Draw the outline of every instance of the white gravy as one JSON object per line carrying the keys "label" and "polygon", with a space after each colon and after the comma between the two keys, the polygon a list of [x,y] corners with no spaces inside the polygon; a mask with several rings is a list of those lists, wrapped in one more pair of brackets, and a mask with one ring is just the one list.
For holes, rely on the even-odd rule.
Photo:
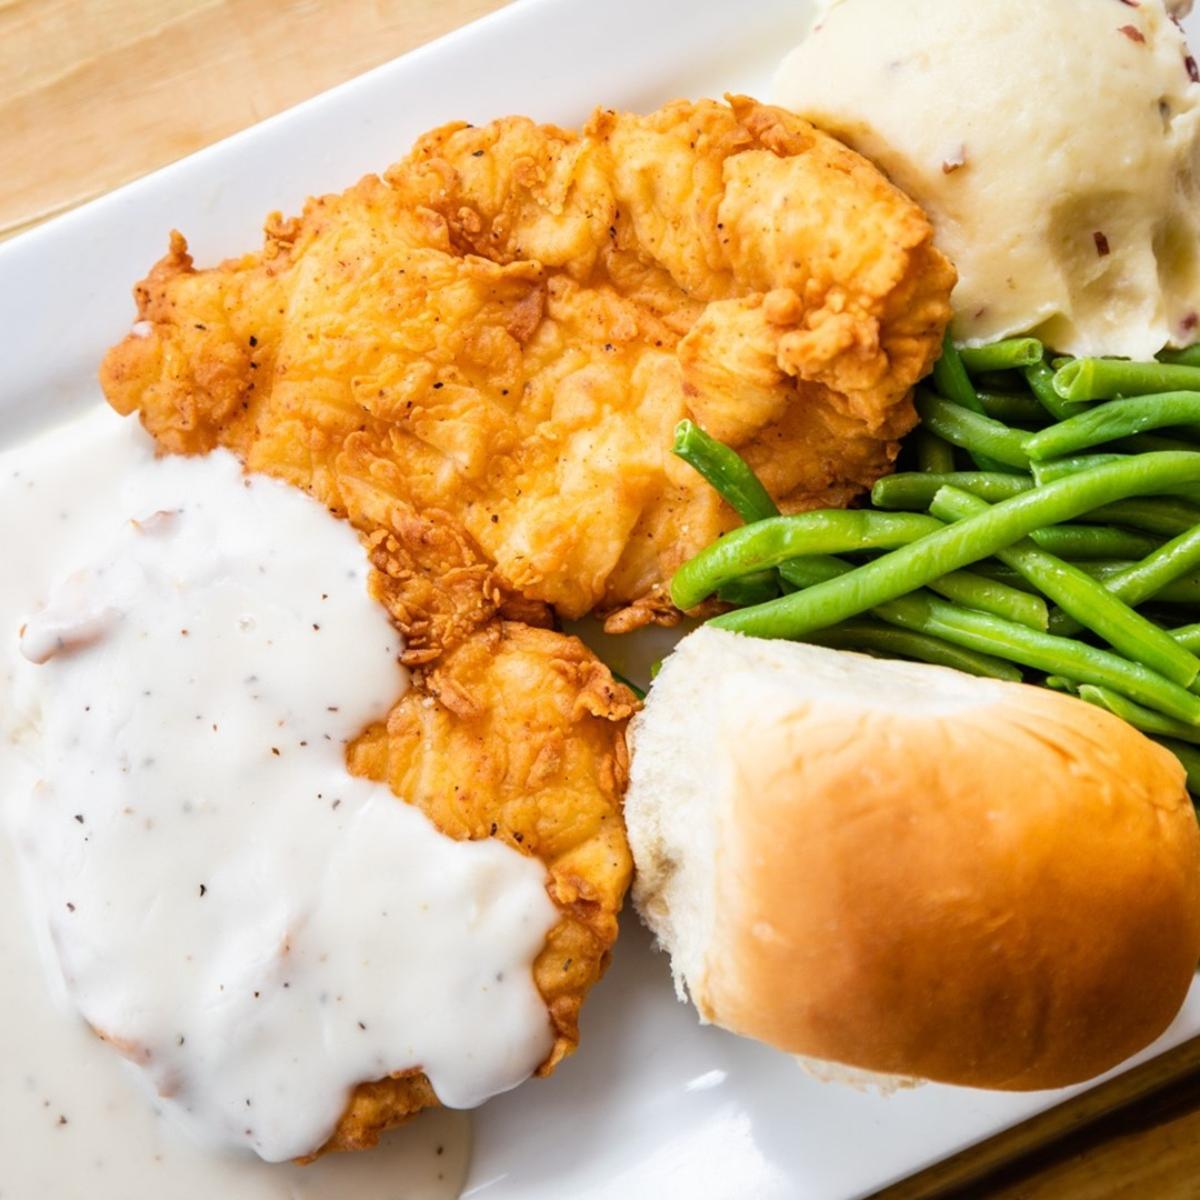
{"label": "white gravy", "polygon": [[[529,967],[555,917],[540,864],[496,843],[454,843],[382,786],[350,778],[343,765],[344,743],[390,707],[405,685],[396,634],[365,592],[365,561],[354,534],[297,491],[259,477],[245,482],[228,456],[154,462],[143,434],[103,410],[0,456],[0,731],[0,795],[4,816],[0,872],[0,1200],[129,1200],[155,1194],[190,1200],[224,1194],[247,1200],[432,1200],[457,1195],[467,1160],[463,1119],[448,1111],[426,1114],[369,1154],[330,1156],[310,1168],[262,1163],[309,1152],[329,1134],[354,1083],[420,1064],[446,1102],[464,1108],[521,1082],[548,1051],[551,1033]],[[17,628],[48,594],[48,581],[84,560],[93,565],[60,587],[25,629],[24,649],[39,667],[16,656]],[[72,1005],[130,1056],[132,1067],[72,1012]]]}

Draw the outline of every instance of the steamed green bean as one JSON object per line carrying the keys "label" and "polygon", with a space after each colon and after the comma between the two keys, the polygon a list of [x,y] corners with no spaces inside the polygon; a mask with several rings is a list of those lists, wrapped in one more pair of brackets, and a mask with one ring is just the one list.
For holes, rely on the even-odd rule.
{"label": "steamed green bean", "polygon": [[1076,689],[1079,698],[1104,709],[1141,731],[1155,735],[1172,737],[1191,742],[1200,742],[1200,729],[1139,704],[1111,689],[1091,684],[1083,684]]}
{"label": "steamed green bean", "polygon": [[990,371],[1001,371],[1027,367],[1042,361],[1044,350],[1041,342],[1031,337],[1015,337],[997,341],[980,347],[964,347],[959,350],[962,363],[967,372],[975,375]]}
{"label": "steamed green bean", "polygon": [[1046,462],[1032,462],[1031,469],[1033,478],[1039,487],[1059,479],[1078,474],[1106,464],[1131,460],[1133,456],[1116,453],[1101,453],[1066,457]]}
{"label": "steamed green bean", "polygon": [[[795,637],[840,622],[925,585],[929,581],[988,557],[1044,526],[1066,521],[1108,503],[1138,495],[1153,494],[1184,483],[1200,483],[1200,455],[1163,453],[1108,463],[997,503],[989,512],[935,531],[857,568],[851,574],[767,603],[719,616],[714,622],[721,627],[764,637]],[[707,591],[696,592],[691,579],[707,577],[708,564],[696,565],[709,554],[721,552],[721,542],[681,568],[672,584],[673,597],[682,578],[675,602],[684,608],[693,606]],[[772,563],[750,562],[731,576]]]}
{"label": "steamed green bean", "polygon": [[[947,328],[943,340],[942,353],[933,366],[932,378],[935,389],[948,400],[976,414],[983,415],[983,406]],[[1002,468],[1002,464],[982,454],[970,452],[970,456],[980,470],[991,471]]]}
{"label": "steamed green bean", "polygon": [[997,420],[1019,424],[1046,424],[1047,413],[1034,396],[1028,393],[987,390],[979,390],[977,394],[986,416]]}
{"label": "steamed green bean", "polygon": [[1193,651],[1200,650],[1200,623],[1195,623],[1167,630],[1173,638],[1186,648]]}
{"label": "steamed green bean", "polygon": [[768,570],[756,572],[727,581],[717,589],[717,598],[722,602],[738,606],[748,606],[763,603],[776,597],[781,593],[776,571]]}
{"label": "steamed green bean", "polygon": [[[1200,605],[1200,574],[1190,572],[1174,579],[1155,590],[1154,594],[1145,600],[1136,602],[1138,607],[1147,604],[1174,606],[1183,605]],[[1083,561],[1078,564],[1081,570],[1106,583],[1134,569],[1139,563],[1126,561]],[[1052,623],[1056,631],[1067,628],[1062,614],[1053,614]],[[989,577],[1012,584],[1011,580],[991,572],[981,572]],[[979,571],[980,564],[976,564],[971,570]]]}
{"label": "steamed green bean", "polygon": [[974,412],[933,392],[919,388],[916,397],[916,407],[925,428],[930,429],[945,441],[966,450],[974,456],[983,456],[992,461],[1023,470],[1028,469],[1030,460],[1025,451],[1024,444],[1028,436],[986,416]]}
{"label": "steamed green bean", "polygon": [[1102,525],[1072,524],[1060,524],[1036,530],[1030,536],[1043,549],[1062,558],[1074,561],[1119,558],[1141,558],[1153,552],[1159,546],[1159,541],[1146,535]]}
{"label": "steamed green bean", "polygon": [[[1096,406],[1082,413],[1023,438],[1023,448],[1029,459],[1040,461],[1067,456],[1095,446],[1155,429],[1200,422],[1200,392],[1178,391],[1114,400]],[[1189,448],[1187,443],[1179,443],[1184,450]]]}
{"label": "steamed green bean", "polygon": [[1055,372],[1043,361],[1025,369],[1023,374],[1034,396],[1041,406],[1057,421],[1062,421],[1088,409],[1087,405],[1063,400],[1054,388],[1053,381]]}
{"label": "steamed green bean", "polygon": [[750,523],[779,515],[778,508],[755,473],[736,452],[710,436],[691,421],[684,419],[675,427],[672,453],[684,460],[706,479],[745,522]]}
{"label": "steamed green bean", "polygon": [[1078,689],[1075,683],[1071,680],[1063,676],[1057,675],[1047,675],[1043,681],[1043,686],[1051,689],[1073,695],[1078,695]]}
{"label": "steamed green bean", "polygon": [[1080,358],[1068,361],[1056,371],[1053,382],[1055,390],[1061,398],[1071,401],[1091,401],[1187,390],[1200,389],[1200,367],[1156,362],[1135,362],[1106,358]]}
{"label": "steamed green bean", "polygon": [[818,555],[814,554],[793,558],[781,564],[778,573],[789,584],[798,589],[803,589],[840,576],[853,569],[853,565],[831,555]]}
{"label": "steamed green bean", "polygon": [[1140,561],[1108,577],[1104,582],[1108,589],[1128,604],[1137,605],[1159,595],[1166,586],[1200,567],[1200,525],[1160,546]]}
{"label": "steamed green bean", "polygon": [[[1200,675],[1200,660],[1160,629],[1113,595],[1101,582],[1042,549],[1028,538],[996,551],[999,560],[1019,572],[1065,612],[1109,643],[1114,649],[1186,688]],[[932,506],[932,514],[945,522],[967,519],[989,511],[987,502],[955,488],[942,488]]]}
{"label": "steamed green bean", "polygon": [[1200,342],[1181,349],[1167,349],[1160,352],[1156,357],[1158,361],[1165,363],[1200,367]]}
{"label": "steamed green bean", "polygon": [[1200,523],[1200,508],[1180,499],[1166,498],[1154,498],[1142,499],[1135,498],[1104,506],[1084,516],[1081,520],[1108,522],[1167,537],[1186,532]]}
{"label": "steamed green bean", "polygon": [[[1084,569],[1100,578],[1105,588],[1130,607],[1137,607],[1152,599],[1167,603],[1200,603],[1200,581],[1184,579],[1200,565],[1200,525],[1164,544],[1139,562],[1110,569],[1100,562],[1092,571],[1086,563]],[[1076,632],[1079,627],[1071,618],[1058,614],[1052,614],[1051,631],[1064,635]]]}
{"label": "steamed green bean", "polygon": [[938,392],[947,399],[982,416],[984,409],[965,367],[960,353],[954,345],[948,329],[943,338],[942,353],[934,365],[932,375],[933,383]]}
{"label": "steamed green bean", "polygon": [[919,428],[915,435],[918,468],[924,473],[948,473],[955,471],[954,448],[932,431],[924,428]]}
{"label": "steamed green bean", "polygon": [[[750,572],[778,566],[798,556],[890,548],[912,542],[942,528],[941,523],[932,517],[907,513],[879,513],[862,510],[825,510],[771,518],[731,531],[683,565],[671,580],[672,602],[680,609],[691,609],[724,584]],[[762,605],[740,611],[758,611]]]}
{"label": "steamed green bean", "polygon": [[893,510],[926,511],[939,486],[948,485],[955,486],[994,503],[1033,489],[1035,485],[1032,476],[994,472],[957,472],[940,474],[916,472],[906,472],[883,477],[874,484],[871,493],[871,501],[877,508]]}
{"label": "steamed green bean", "polygon": [[[971,572],[956,571],[929,582],[928,589],[964,606],[995,614],[1039,630],[1047,630],[1049,617],[1047,606],[1041,597]],[[830,555],[815,555],[788,560],[779,567],[779,574],[792,586],[803,589],[850,572],[855,565]]]}
{"label": "steamed green bean", "polygon": [[957,570],[940,577],[927,584],[928,589],[964,607],[1000,616],[1033,629],[1045,631],[1049,626],[1049,610],[1041,597],[1006,585],[966,570]]}
{"label": "steamed green bean", "polygon": [[875,614],[884,620],[979,652],[992,654],[1037,670],[1064,675],[1076,681],[1108,687],[1189,724],[1200,727],[1200,697],[1141,665],[1084,643],[1035,631],[991,615],[970,611],[932,597],[908,595],[879,605]]}
{"label": "steamed green bean", "polygon": [[[1117,454],[1094,454],[1067,457],[1042,463],[1033,463],[1031,468],[1034,480],[1038,486],[1087,471],[1104,464],[1125,461],[1134,461],[1136,456]],[[1170,485],[1162,489],[1163,494],[1177,496],[1195,504],[1200,504],[1200,486],[1188,483]],[[1195,455],[1200,461],[1200,452]]]}
{"label": "steamed green bean", "polygon": [[1140,433],[1117,439],[1104,444],[1118,453],[1137,454],[1158,451],[1173,451],[1200,452],[1200,443],[1178,436],[1180,431],[1179,427],[1172,427],[1172,433],[1176,436],[1163,436],[1153,433]]}

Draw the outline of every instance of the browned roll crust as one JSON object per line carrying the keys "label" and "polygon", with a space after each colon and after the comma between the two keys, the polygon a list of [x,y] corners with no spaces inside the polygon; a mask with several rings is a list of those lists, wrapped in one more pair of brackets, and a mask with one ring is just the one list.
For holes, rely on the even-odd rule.
{"label": "browned roll crust", "polygon": [[[978,680],[939,668],[893,663],[813,647],[757,642],[706,629],[676,667],[678,679],[662,675],[635,732],[633,778],[627,804],[641,909],[677,957],[692,996],[704,1018],[800,1055],[877,1072],[980,1087],[1031,1089],[1068,1085],[1101,1073],[1152,1041],[1167,1026],[1185,997],[1200,950],[1200,835],[1178,761],[1125,723],[1080,701],[1029,686]],[[714,851],[706,866],[648,806],[689,804],[686,795],[647,796],[640,756],[659,752],[661,720],[698,755],[711,745],[705,773],[719,792],[694,817],[712,823]],[[676,687],[694,695],[716,690],[715,717],[679,722]],[[677,917],[684,908],[694,915],[689,933]],[[760,704],[738,703],[761,685]],[[698,924],[705,942],[688,945]]]}

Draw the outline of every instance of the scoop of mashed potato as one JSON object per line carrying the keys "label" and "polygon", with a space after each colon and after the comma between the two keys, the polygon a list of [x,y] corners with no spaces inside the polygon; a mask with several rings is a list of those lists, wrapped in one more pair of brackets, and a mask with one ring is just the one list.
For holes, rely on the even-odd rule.
{"label": "scoop of mashed potato", "polygon": [[1200,341],[1200,72],[1174,19],[1191,5],[1152,0],[842,0],[825,7],[810,35],[785,61],[776,80],[775,99],[838,135],[883,167],[933,217],[941,249],[958,265],[955,334],[960,343],[977,344],[1016,332],[1033,331],[1062,353],[1148,357],[1163,347]]}

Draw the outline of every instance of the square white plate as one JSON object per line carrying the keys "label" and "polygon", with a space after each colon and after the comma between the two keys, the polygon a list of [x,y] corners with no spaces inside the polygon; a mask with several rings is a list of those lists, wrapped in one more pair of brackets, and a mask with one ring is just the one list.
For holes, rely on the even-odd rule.
{"label": "square white plate", "polygon": [[[129,287],[164,250],[169,228],[183,229],[200,264],[254,246],[265,212],[296,210],[308,194],[339,189],[404,154],[416,134],[449,119],[485,120],[515,111],[564,124],[579,123],[597,103],[646,111],[671,98],[745,91],[766,97],[772,68],[805,29],[808,0],[603,0],[526,0],[0,247],[0,441],[9,443],[101,399],[94,375],[102,352],[125,332],[133,315]],[[693,1011],[675,1002],[666,966],[630,913],[612,967],[585,1011],[582,1049],[549,1081],[535,1082],[492,1102],[476,1115],[473,1169],[465,1195],[482,1200],[669,1200],[845,1200],[867,1194],[1060,1102],[1073,1091],[1006,1095],[930,1086],[884,1098],[814,1081],[785,1056],[696,1023]],[[1200,990],[1194,989],[1182,1014],[1143,1060],[1200,1033]],[[617,667],[628,650],[608,644],[604,649]]]}

